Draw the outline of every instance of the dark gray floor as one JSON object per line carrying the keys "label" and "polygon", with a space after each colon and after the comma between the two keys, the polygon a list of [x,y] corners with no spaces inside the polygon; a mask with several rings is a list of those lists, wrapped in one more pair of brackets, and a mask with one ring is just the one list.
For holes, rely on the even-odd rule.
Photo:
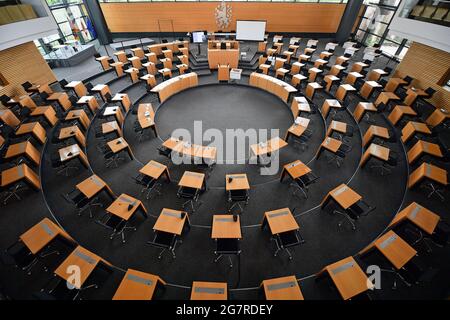
{"label": "dark gray floor", "polygon": [[[123,276],[122,270],[132,268],[159,275],[170,284],[161,299],[188,299],[192,281],[223,281],[229,283],[231,299],[251,299],[262,298],[257,288],[263,279],[294,274],[299,278],[305,299],[336,299],[338,295],[326,285],[316,282],[312,275],[329,263],[357,253],[382,233],[399,209],[415,201],[448,218],[447,203],[427,199],[420,190],[406,191],[406,183],[408,171],[402,145],[398,142],[388,145],[392,149],[398,151],[402,157],[400,165],[394,169],[391,175],[383,177],[369,168],[357,169],[361,154],[361,136],[368,127],[366,122],[356,123],[351,113],[360,99],[354,96],[342,120],[355,127],[355,135],[350,139],[353,147],[340,168],[328,163],[325,154],[314,160],[314,155],[325,134],[324,120],[319,113],[312,116],[313,139],[305,151],[289,146],[282,150],[280,157],[282,165],[297,158],[307,163],[321,179],[310,188],[308,200],[292,196],[288,180],[280,184],[276,177],[262,178],[254,165],[216,166],[208,180],[209,190],[200,197],[203,203],[199,210],[190,217],[192,228],[184,237],[182,245],[176,249],[177,257],[174,261],[167,255],[159,262],[157,258],[158,250],[145,244],[152,236],[152,227],[163,206],[180,210],[182,201],[176,197],[177,182],[183,172],[193,167],[183,165],[170,167],[173,183],[163,185],[164,196],[148,201],[144,199],[139,188],[132,180],[144,163],[151,159],[168,162],[156,152],[161,140],[152,136],[139,142],[132,128],[136,115],[128,114],[124,127],[124,134],[138,160],[124,160],[117,169],[107,169],[96,146],[99,142],[90,129],[87,136],[88,145],[87,150],[91,169],[81,169],[67,178],[56,175],[50,164],[50,155],[56,152],[55,145],[47,144],[41,168],[41,177],[46,203],[39,192],[24,195],[26,202],[12,202],[2,209],[0,244],[4,247],[14,242],[21,233],[52,212],[57,220],[80,244],[111,262],[117,268],[102,288],[85,293],[88,299],[110,299]],[[227,85],[194,88],[174,96],[165,103],[157,113],[156,123],[160,132],[170,133],[172,129],[197,120],[204,120],[209,128],[264,127],[280,127],[282,136],[292,117],[286,105],[272,95],[256,89]],[[138,227],[138,231],[127,233],[127,243],[123,244],[117,239],[109,240],[109,231],[94,222],[104,212],[99,209],[91,220],[87,214],[79,217],[73,207],[63,201],[61,194],[72,190],[76,184],[93,172],[106,180],[116,194],[125,193],[142,199],[150,214],[149,218],[135,217],[131,223]],[[252,185],[249,204],[242,216],[242,253],[239,259],[234,258],[234,267],[230,270],[224,260],[213,264],[215,245],[210,238],[212,215],[226,213],[226,200],[224,188],[224,175],[228,172],[247,172]],[[431,299],[444,297],[448,290],[450,261],[448,248],[437,248],[430,254],[419,251],[437,271],[433,279],[425,284],[408,288],[401,284],[397,290],[390,290],[392,279],[391,274],[383,274],[383,288],[375,294],[381,299]],[[288,206],[293,210],[306,243],[293,249],[294,260],[290,262],[284,252],[273,258],[274,245],[270,242],[268,230],[260,230],[263,212]],[[341,219],[318,207],[325,194],[340,183],[347,183],[376,209],[357,223],[358,230],[352,231],[346,223],[340,229],[337,224]],[[0,282],[11,297],[19,299],[29,299],[32,292],[38,290],[50,276],[38,271],[29,277],[10,266],[0,265]],[[126,77],[112,83],[112,93],[126,91],[134,103],[145,94],[145,88],[140,84],[129,87],[130,81]],[[240,117],[230,117],[222,104],[229,103],[232,109],[243,97],[247,103],[239,109]],[[200,78],[200,84],[217,83],[217,73]],[[374,119],[379,125],[390,126],[382,115],[375,115]],[[314,103],[320,107],[327,94],[316,95]],[[100,124],[101,120],[95,116],[91,128]],[[106,82],[115,76],[102,75],[102,81]],[[111,200],[105,196],[101,199],[107,206]],[[148,94],[141,101],[154,101]],[[205,105],[216,100],[210,108]],[[246,76],[241,82],[249,82]],[[92,83],[100,83],[96,78]]]}

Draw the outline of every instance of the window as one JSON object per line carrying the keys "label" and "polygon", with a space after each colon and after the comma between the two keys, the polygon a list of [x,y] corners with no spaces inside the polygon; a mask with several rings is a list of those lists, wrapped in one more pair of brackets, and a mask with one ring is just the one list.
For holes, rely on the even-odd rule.
{"label": "window", "polygon": [[400,60],[404,57],[411,43],[405,39],[404,39],[389,32],[389,26],[401,1],[399,0],[363,0],[366,7],[365,11],[362,15],[360,23],[356,31],[355,39],[366,46],[372,46],[378,43],[383,53],[390,56],[394,56]]}

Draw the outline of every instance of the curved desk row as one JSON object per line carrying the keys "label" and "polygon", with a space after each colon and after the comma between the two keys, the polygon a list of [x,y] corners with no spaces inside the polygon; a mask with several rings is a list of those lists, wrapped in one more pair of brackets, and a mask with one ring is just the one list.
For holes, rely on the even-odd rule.
{"label": "curved desk row", "polygon": [[191,73],[185,74],[172,78],[161,83],[153,88],[150,92],[158,93],[159,99],[161,103],[172,95],[188,88],[193,87],[198,85],[198,77],[196,73],[192,72]]}
{"label": "curved desk row", "polygon": [[263,74],[253,72],[250,76],[249,84],[253,86],[258,87],[265,90],[270,92],[276,95],[281,99],[286,102],[289,100],[290,93],[297,92],[297,89],[283,81],[273,77]]}

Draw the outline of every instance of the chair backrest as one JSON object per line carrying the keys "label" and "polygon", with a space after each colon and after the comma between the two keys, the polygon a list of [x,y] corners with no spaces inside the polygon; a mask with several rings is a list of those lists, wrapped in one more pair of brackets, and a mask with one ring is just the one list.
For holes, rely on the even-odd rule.
{"label": "chair backrest", "polygon": [[162,43],[168,43],[168,40],[166,39],[162,39]]}
{"label": "chair backrest", "polygon": [[92,90],[93,86],[93,84],[89,82],[90,83],[88,83],[85,85],[86,89],[90,92]]}
{"label": "chair backrest", "polygon": [[11,98],[10,97],[6,95],[2,95],[0,98],[0,102],[2,102],[2,104],[6,106],[6,105]]}
{"label": "chair backrest", "polygon": [[28,81],[25,81],[27,82],[22,83],[22,86],[26,92],[31,86],[32,88],[32,84]]}
{"label": "chair backrest", "polygon": [[386,76],[389,75],[391,74],[389,73],[391,73],[393,69],[389,67],[385,67],[384,70],[386,72],[387,72]]}
{"label": "chair backrest", "polygon": [[70,96],[69,99],[70,103],[71,101],[72,106],[75,106],[77,104],[78,98],[75,96]]}
{"label": "chair backrest", "polygon": [[425,94],[426,92],[428,96],[426,97],[431,98],[436,91],[436,90],[430,87],[429,87],[425,90]]}
{"label": "chair backrest", "polygon": [[59,81],[60,86],[63,88],[68,84],[68,81],[65,79],[63,79]]}
{"label": "chair backrest", "polygon": [[110,93],[106,93],[104,96],[108,103],[111,103],[112,99],[112,97]]}
{"label": "chair backrest", "polygon": [[412,83],[411,82],[413,81],[413,78],[409,76],[406,76],[402,79],[405,81],[406,81],[408,85]]}
{"label": "chair backrest", "polygon": [[226,43],[222,42],[221,45],[221,49],[226,49]]}
{"label": "chair backrest", "polygon": [[94,56],[96,58],[100,58],[101,57],[100,53],[95,53]]}

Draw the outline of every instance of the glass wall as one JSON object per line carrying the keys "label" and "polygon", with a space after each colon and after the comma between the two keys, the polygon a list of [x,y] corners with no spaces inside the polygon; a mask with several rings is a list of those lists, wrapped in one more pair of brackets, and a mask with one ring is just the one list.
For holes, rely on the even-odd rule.
{"label": "glass wall", "polygon": [[49,7],[58,25],[59,29],[58,34],[52,35],[41,39],[35,40],[35,44],[43,55],[50,52],[54,48],[64,44],[71,43],[77,41],[81,44],[85,44],[88,43],[96,38],[96,34],[82,0],[46,0]]}
{"label": "glass wall", "polygon": [[361,20],[355,36],[358,41],[367,46],[379,45],[384,54],[388,55],[400,60],[404,57],[411,43],[406,39],[397,36],[391,33],[389,29],[389,26],[400,4],[401,0],[364,0],[364,4],[367,6],[365,11],[360,18]]}

